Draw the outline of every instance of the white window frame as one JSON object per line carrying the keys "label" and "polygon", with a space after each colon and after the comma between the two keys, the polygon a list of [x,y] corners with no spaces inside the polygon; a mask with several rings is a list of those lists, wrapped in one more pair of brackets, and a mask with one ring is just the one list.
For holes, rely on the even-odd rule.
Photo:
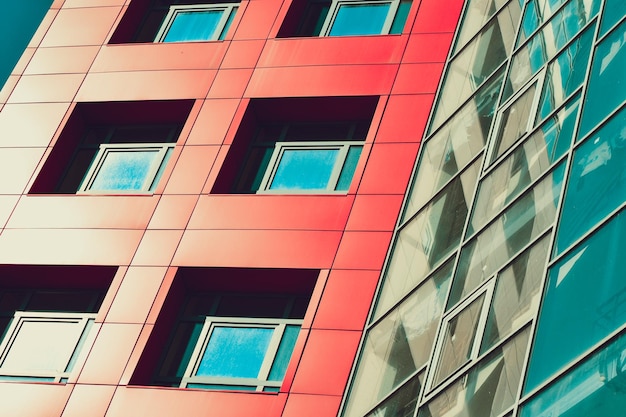
{"label": "white window frame", "polygon": [[[180,384],[180,388],[186,388],[191,384],[222,385],[225,390],[230,386],[248,386],[257,391],[263,391],[267,388],[279,389],[283,381],[269,381],[268,378],[287,325],[294,325],[301,326],[303,320],[293,319],[275,319],[224,317],[214,317],[208,316],[205,320],[197,342]],[[274,329],[273,333],[257,378],[215,377],[199,376],[195,375],[201,363],[202,358],[210,339],[212,331],[217,327],[226,327],[265,328]],[[212,387],[211,389],[220,389]]]}
{"label": "white window frame", "polygon": [[216,11],[223,11],[222,17],[216,26],[216,30],[211,38],[206,40],[186,41],[184,42],[196,42],[215,41],[220,39],[224,31],[226,25],[231,15],[236,12],[236,11],[240,3],[219,3],[215,4],[189,5],[171,5],[169,10],[153,42],[160,43],[166,42],[164,40],[177,17],[180,13],[193,12]]}
{"label": "white window frame", "polygon": [[[169,150],[174,148],[175,143],[143,144],[115,144],[108,143],[101,144],[77,192],[87,194],[120,194],[127,193],[132,194],[151,193],[156,185],[158,179],[158,175],[164,163],[167,163],[166,159]],[[115,152],[141,152],[143,151],[156,151],[158,154],[151,166],[143,182],[141,189],[137,190],[109,190],[91,189],[97,177],[108,154]]]}
{"label": "white window frame", "polygon": [[320,37],[327,37],[331,31],[340,8],[345,5],[364,5],[385,3],[390,5],[386,19],[380,34],[360,35],[358,36],[365,36],[384,35],[388,34],[390,30],[398,10],[400,0],[332,0],[330,8],[320,31]]}
{"label": "white window frame", "polygon": [[[10,324],[0,345],[0,380],[38,379],[51,380],[54,382],[66,382],[73,369],[76,360],[80,353],[82,347],[88,334],[89,329],[88,325],[95,320],[96,314],[90,313],[48,312],[16,311]],[[40,322],[69,323],[77,325],[79,330],[79,335],[75,341],[73,351],[68,355],[63,370],[26,370],[22,371],[4,368],[5,361],[11,350],[15,341],[19,337],[20,329],[25,322]]]}
{"label": "white window frame", "polygon": [[[277,194],[294,193],[302,194],[321,193],[340,193],[345,194],[346,190],[340,191],[335,190],[342,171],[347,159],[348,153],[352,146],[363,146],[363,142],[353,141],[330,141],[328,142],[276,142],[275,146],[257,193],[273,193]],[[290,150],[339,150],[339,153],[328,182],[325,189],[270,189],[274,179],[284,152]]]}

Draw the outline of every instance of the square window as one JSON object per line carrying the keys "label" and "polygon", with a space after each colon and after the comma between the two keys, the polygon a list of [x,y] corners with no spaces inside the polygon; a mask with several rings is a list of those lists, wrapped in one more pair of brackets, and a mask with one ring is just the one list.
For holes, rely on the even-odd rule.
{"label": "square window", "polygon": [[155,42],[174,42],[207,41],[222,40],[225,36],[237,10],[238,4],[229,4],[199,5],[186,5],[170,6],[170,10],[164,20],[160,29],[155,38]]}
{"label": "square window", "polygon": [[164,144],[159,146],[119,144],[102,144],[91,165],[79,189],[80,192],[148,192],[153,191],[174,147],[174,144]]}
{"label": "square window", "polygon": [[215,317],[206,317],[204,324],[182,381],[181,387],[199,388],[271,391],[279,389],[299,333],[301,320],[277,319],[251,319]]}
{"label": "square window", "polygon": [[0,349],[0,379],[15,377],[24,377],[57,382],[69,376],[77,356],[89,330],[95,318],[95,314],[68,313],[52,313],[16,311],[12,321],[4,336]]}
{"label": "square window", "polygon": [[293,192],[302,191],[306,192],[315,191],[331,192],[336,191],[347,191],[362,150],[362,145],[338,142],[320,143],[305,143],[297,144],[286,142],[278,142],[274,150],[260,187],[259,192]]}

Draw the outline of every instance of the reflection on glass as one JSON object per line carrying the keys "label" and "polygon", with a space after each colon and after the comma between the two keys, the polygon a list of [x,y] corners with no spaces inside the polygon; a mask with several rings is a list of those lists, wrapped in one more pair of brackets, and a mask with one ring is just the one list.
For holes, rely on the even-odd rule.
{"label": "reflection on glass", "polygon": [[516,53],[512,60],[509,78],[510,86],[505,92],[503,100],[508,98],[516,92],[549,60],[556,56],[560,48],[564,46],[597,14],[601,0],[582,0],[580,1],[570,1],[538,32]]}
{"label": "reflection on glass", "polygon": [[585,77],[589,55],[592,46],[593,34],[595,25],[592,25],[562,52],[559,55],[548,67],[543,89],[538,109],[537,121],[541,121],[555,109],[560,106],[573,91],[581,85]]}
{"label": "reflection on glass", "polygon": [[461,239],[469,205],[472,199],[476,181],[480,168],[480,160],[478,160],[461,175],[454,180],[427,206],[399,232],[385,273],[384,282],[379,295],[377,311],[382,312],[389,308],[416,286],[448,255],[456,248]]}
{"label": "reflection on glass", "polygon": [[494,111],[501,85],[503,70],[498,75],[484,85],[474,98],[467,103],[439,132],[427,141],[421,154],[416,177],[410,189],[405,211],[403,215],[404,220],[416,213],[442,186],[460,171],[483,149],[492,123]]}
{"label": "reflection on glass", "polygon": [[482,180],[478,190],[473,213],[468,228],[468,237],[481,228],[499,212],[502,208],[516,197],[530,184],[536,180],[548,170],[552,165],[570,146],[572,139],[575,121],[579,106],[580,95],[577,95],[562,109],[554,116],[548,120],[486,177]]}
{"label": "reflection on glass", "polygon": [[488,316],[480,352],[484,353],[504,338],[525,324],[536,312],[538,306],[540,285],[547,256],[549,252],[549,237],[544,238],[525,251],[508,267],[501,272],[498,277],[493,299]]}
{"label": "reflection on glass", "polygon": [[605,125],[598,131],[589,137],[574,153],[573,161],[558,230],[556,245],[556,253],[562,252],[591,227],[619,206],[625,201],[626,185],[626,107],[618,113]]}
{"label": "reflection on glass", "polygon": [[436,385],[449,376],[463,365],[471,358],[477,332],[478,325],[486,295],[484,293],[468,306],[456,316],[448,321],[444,326],[443,342],[433,380],[433,385]]}
{"label": "reflection on glass", "polygon": [[340,151],[336,149],[286,149],[283,153],[269,188],[273,190],[322,190],[326,189],[335,165]]}
{"label": "reflection on glass", "polygon": [[344,163],[343,167],[339,176],[335,190],[340,191],[347,191],[349,188],[357,165],[362,151],[362,146],[352,145],[354,146],[350,146]]}
{"label": "reflection on glass", "polygon": [[417,400],[423,381],[424,373],[420,373],[412,379],[395,393],[387,399],[380,405],[370,412],[366,417],[406,417],[413,416],[417,404]]}
{"label": "reflection on glass", "polygon": [[626,3],[622,0],[605,0],[605,3],[603,13],[602,22],[600,30],[600,36],[604,35],[611,28],[626,14]]}
{"label": "reflection on glass", "polygon": [[529,392],[549,377],[617,329],[626,323],[626,281],[623,276],[626,266],[626,215],[622,212],[550,269],[536,332],[535,341],[530,361],[525,388],[525,392]]}
{"label": "reflection on glass", "polygon": [[121,190],[125,191],[142,190],[148,174],[159,155],[159,151],[150,150],[148,151],[111,151],[107,152],[95,178],[89,188],[90,191],[112,191]]}
{"label": "reflection on glass", "polygon": [[498,129],[493,140],[494,144],[493,153],[491,157],[492,161],[500,156],[508,149],[529,130],[529,120],[533,116],[533,106],[536,89],[536,83],[530,87],[508,107],[501,112],[501,116],[499,120]]}
{"label": "reflection on glass", "polygon": [[458,32],[455,48],[455,51],[457,51],[468,42],[499,8],[503,6],[508,0],[470,0],[467,4],[462,24]]}
{"label": "reflection on glass", "polygon": [[561,189],[564,170],[564,165],[562,164],[549,175],[536,185],[503,213],[494,223],[484,230],[466,246],[462,250],[457,271],[454,278],[448,305],[449,309],[489,277],[521,249],[544,231],[554,222]]}
{"label": "reflection on glass", "polygon": [[561,417],[619,416],[623,414],[626,406],[626,335],[622,335],[562,376],[521,408],[520,417]]}
{"label": "reflection on glass", "polygon": [[427,362],[430,354],[445,301],[452,269],[452,261],[422,285],[388,315],[368,331],[346,407],[345,416],[360,416],[379,400],[391,392],[402,382]]}
{"label": "reflection on glass", "polygon": [[474,93],[477,89],[506,59],[510,54],[517,23],[521,12],[519,2],[511,1],[479,34],[469,45],[451,61],[448,67],[444,84],[440,93],[433,122],[433,127],[438,127],[467,99]]}
{"label": "reflection on glass", "polygon": [[626,21],[621,23],[618,27],[599,44],[595,53],[579,133],[579,138],[583,137],[609,114],[626,100],[626,84],[624,80],[624,68],[626,68]]}
{"label": "reflection on glass", "polygon": [[329,36],[345,36],[381,34],[384,26],[391,3],[382,3],[353,4],[346,3],[339,6],[337,11],[331,28],[329,32]]}
{"label": "reflection on glass", "polygon": [[526,39],[545,22],[550,18],[553,14],[566,0],[530,0],[527,5],[524,14],[517,43],[516,45],[519,45]]}
{"label": "reflection on glass", "polygon": [[178,12],[175,17],[162,42],[175,42],[198,41],[218,39],[219,34],[215,33],[225,11],[223,10],[207,10],[201,11]]}
{"label": "reflection on glass", "polygon": [[283,335],[268,377],[268,381],[280,381],[283,379],[297,340],[300,330],[300,325],[286,325]]}
{"label": "reflection on glass", "polygon": [[524,360],[528,343],[529,329],[526,329],[501,347],[495,350],[482,360],[466,375],[460,378],[419,410],[418,417],[496,417],[512,406],[516,400]]}

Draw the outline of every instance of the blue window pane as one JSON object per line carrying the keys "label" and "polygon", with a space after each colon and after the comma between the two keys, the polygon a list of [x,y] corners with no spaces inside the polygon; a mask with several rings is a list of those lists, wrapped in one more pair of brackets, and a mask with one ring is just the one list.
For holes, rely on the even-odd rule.
{"label": "blue window pane", "polygon": [[328,36],[372,35],[382,33],[385,21],[390,7],[390,3],[382,3],[380,4],[346,4],[340,5],[335,17],[330,31]]}
{"label": "blue window pane", "polygon": [[398,34],[402,33],[407,17],[411,7],[411,1],[401,1],[398,6],[398,9],[395,16],[391,27],[389,33],[392,34]]}
{"label": "blue window pane", "polygon": [[555,381],[552,385],[522,407],[520,417],[558,417],[562,416],[571,417],[622,416],[626,407],[626,344],[626,334],[616,340]]}
{"label": "blue window pane", "polygon": [[349,188],[358,162],[362,151],[362,146],[350,146],[346,159],[337,183],[336,190],[341,191],[347,191]]}
{"label": "blue window pane", "polygon": [[256,391],[256,386],[231,385],[213,384],[190,383],[186,385],[186,388],[198,389],[217,390],[227,390],[248,391]]}
{"label": "blue window pane", "polygon": [[149,172],[155,160],[158,156],[158,151],[111,151],[106,154],[103,162],[89,190],[96,191],[114,191],[118,190],[131,191],[139,191],[143,190],[144,183]]}
{"label": "blue window pane", "polygon": [[269,375],[268,380],[273,381],[279,381],[283,379],[292,354],[300,330],[300,326],[294,325],[287,325],[285,330]]}
{"label": "blue window pane", "polygon": [[576,150],[568,184],[557,236],[556,253],[562,252],[591,227],[624,202],[626,194],[626,129],[626,108],[617,113],[605,126],[591,136]]}
{"label": "blue window pane", "polygon": [[277,169],[275,175],[269,188],[272,190],[326,190],[339,153],[339,149],[288,149],[283,152]]}
{"label": "blue window pane", "polygon": [[579,134],[579,139],[589,132],[609,114],[626,100],[626,81],[624,77],[624,68],[626,68],[626,22],[623,22],[613,33],[606,37],[596,49],[581,123]]}
{"label": "blue window pane", "polygon": [[172,42],[199,41],[217,39],[220,34],[215,32],[218,30],[218,25],[225,10],[207,10],[205,11],[199,11],[181,12],[177,13],[163,41],[164,42]]}
{"label": "blue window pane", "polygon": [[214,327],[197,371],[195,375],[200,376],[246,378],[257,378],[273,333],[275,329],[269,328],[235,327]]}
{"label": "blue window pane", "polygon": [[549,273],[528,371],[525,392],[529,392],[549,377],[624,324],[626,320],[626,310],[623,303],[626,286],[624,275],[626,264],[626,213],[621,213],[567,256],[552,267]]}

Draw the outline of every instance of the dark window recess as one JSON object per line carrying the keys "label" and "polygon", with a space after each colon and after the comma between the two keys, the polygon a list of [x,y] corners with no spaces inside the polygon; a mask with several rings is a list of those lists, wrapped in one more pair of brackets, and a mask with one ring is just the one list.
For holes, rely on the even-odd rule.
{"label": "dark window recess", "polygon": [[250,102],[213,189],[212,193],[320,193],[347,192],[355,172],[377,103],[378,97],[331,97],[325,98],[259,99]]}
{"label": "dark window recess", "polygon": [[307,270],[192,268],[182,268],[178,272],[141,359],[131,380],[131,384],[153,385],[186,388],[275,392],[279,390],[290,360],[319,270]]}
{"label": "dark window recess", "polygon": [[[121,20],[110,41],[111,44],[128,43],[169,42],[214,40],[223,39],[233,22],[239,1],[233,0],[218,1],[204,0],[133,0]],[[194,28],[194,34],[189,33],[187,38],[172,34],[172,39],[167,39],[166,32],[173,27],[180,34],[179,30],[183,25],[191,26],[199,24],[203,27]],[[176,16],[180,10],[183,14],[178,21]],[[226,9],[221,9],[222,4],[228,6]]]}
{"label": "dark window recess", "polygon": [[30,193],[148,193],[154,191],[163,172],[191,108],[193,101],[164,101],[160,102],[132,102],[78,103],[60,134],[52,151],[31,189]]}

